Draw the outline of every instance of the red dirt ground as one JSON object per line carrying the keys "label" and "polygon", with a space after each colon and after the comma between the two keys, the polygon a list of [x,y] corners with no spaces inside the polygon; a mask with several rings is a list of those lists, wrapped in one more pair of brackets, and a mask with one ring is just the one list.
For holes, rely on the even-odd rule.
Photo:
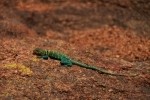
{"label": "red dirt ground", "polygon": [[[142,1],[142,0],[92,0],[67,0],[63,1],[49,0],[1,0],[0,3],[0,66],[0,99],[5,100],[81,100],[149,100],[150,96],[150,21],[150,4],[149,0]],[[92,70],[82,68],[78,66],[75,66],[67,68],[60,65],[59,61],[50,59],[48,60],[37,59],[32,53],[33,49],[37,47],[45,49],[61,51],[73,58],[91,65],[104,68],[121,74],[137,74],[137,76],[133,77],[114,76],[102,74]]]}

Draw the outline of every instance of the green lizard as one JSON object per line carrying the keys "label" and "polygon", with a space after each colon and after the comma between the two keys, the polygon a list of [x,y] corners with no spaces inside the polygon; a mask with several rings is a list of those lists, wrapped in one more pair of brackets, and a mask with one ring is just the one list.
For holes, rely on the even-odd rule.
{"label": "green lizard", "polygon": [[96,68],[98,67],[88,65],[81,62],[79,62],[70,58],[70,57],[62,53],[55,51],[44,50],[39,48],[37,48],[33,50],[33,54],[38,56],[38,57],[42,58],[46,60],[49,58],[53,59],[58,60],[60,61],[61,65],[66,65],[64,66],[71,67],[73,65],[77,65],[84,68],[95,70],[101,73],[112,75],[119,76],[127,76],[125,75],[119,74],[108,71],[102,68]]}

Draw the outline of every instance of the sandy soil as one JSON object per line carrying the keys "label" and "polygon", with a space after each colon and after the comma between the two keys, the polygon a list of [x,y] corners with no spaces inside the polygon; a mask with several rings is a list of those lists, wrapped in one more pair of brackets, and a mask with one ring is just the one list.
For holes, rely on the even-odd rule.
{"label": "sandy soil", "polygon": [[[59,0],[1,0],[0,3],[0,99],[3,100],[73,100],[148,100],[150,97],[150,24],[149,20],[150,12],[150,4],[149,0],[142,1],[142,0],[88,0],[67,0],[63,1]],[[133,74],[138,74],[134,77],[113,76],[99,73],[92,70],[82,68],[78,66],[66,67],[60,65],[60,62],[52,59],[46,60],[36,58],[32,53],[34,48],[39,47],[44,49],[61,51],[73,58],[88,64],[107,69],[117,73],[130,75]]]}

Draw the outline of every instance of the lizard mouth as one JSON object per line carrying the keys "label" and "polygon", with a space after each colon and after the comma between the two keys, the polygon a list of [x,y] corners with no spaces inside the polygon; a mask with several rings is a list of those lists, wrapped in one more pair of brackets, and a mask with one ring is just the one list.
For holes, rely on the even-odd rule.
{"label": "lizard mouth", "polygon": [[34,55],[37,55],[37,52],[35,51],[34,50],[32,54]]}
{"label": "lizard mouth", "polygon": [[40,53],[41,49],[37,48],[33,50],[33,55],[41,55],[41,51]]}
{"label": "lizard mouth", "polygon": [[37,54],[34,50],[32,54],[35,55]]}

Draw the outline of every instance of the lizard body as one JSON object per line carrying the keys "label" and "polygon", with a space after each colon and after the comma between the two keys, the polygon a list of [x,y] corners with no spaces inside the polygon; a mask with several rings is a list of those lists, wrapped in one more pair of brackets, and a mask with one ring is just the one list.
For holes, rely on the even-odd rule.
{"label": "lizard body", "polygon": [[84,68],[95,70],[101,73],[112,75],[119,76],[126,76],[126,75],[114,73],[112,72],[110,72],[102,68],[97,68],[97,67],[82,63],[83,62],[79,62],[70,58],[70,57],[62,53],[55,51],[45,50],[38,48],[37,48],[33,50],[33,54],[38,56],[38,57],[42,58],[46,60],[49,58],[57,60],[59,60],[61,64],[66,66],[71,67],[73,65],[77,65]]}

